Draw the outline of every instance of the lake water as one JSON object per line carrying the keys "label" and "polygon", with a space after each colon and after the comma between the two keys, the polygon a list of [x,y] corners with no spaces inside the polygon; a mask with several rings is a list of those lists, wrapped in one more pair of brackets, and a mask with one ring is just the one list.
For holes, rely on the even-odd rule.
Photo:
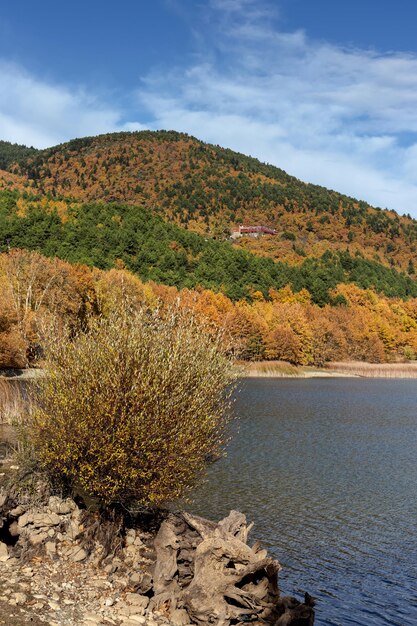
{"label": "lake water", "polygon": [[236,402],[236,412],[239,417],[227,457],[212,465],[206,484],[195,493],[194,503],[189,507],[193,512],[215,519],[223,517],[233,508],[244,511],[255,524],[251,539],[259,539],[281,563],[280,588],[284,594],[301,595],[306,590],[318,598],[316,623],[320,625],[417,625],[417,559],[415,545],[417,525],[417,381],[408,380],[322,379],[287,380],[279,379],[247,379],[242,384]]}

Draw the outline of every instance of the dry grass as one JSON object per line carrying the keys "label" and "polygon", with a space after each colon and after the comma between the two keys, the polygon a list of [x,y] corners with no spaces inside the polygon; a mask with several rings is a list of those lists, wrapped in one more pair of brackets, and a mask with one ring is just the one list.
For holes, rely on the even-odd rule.
{"label": "dry grass", "polygon": [[342,374],[373,378],[417,378],[417,361],[401,363],[392,363],[376,364],[364,362],[353,362],[331,362],[326,364],[325,369]]}
{"label": "dry grass", "polygon": [[238,364],[241,375],[245,377],[303,377],[303,372],[298,368],[285,361],[274,361],[264,361],[242,362]]}
{"label": "dry grass", "polygon": [[329,362],[323,368],[311,367],[297,367],[283,361],[255,361],[251,362],[240,362],[238,365],[238,374],[242,377],[312,378],[321,377],[345,377],[390,378],[417,378],[417,361],[412,361],[400,363],[391,363],[377,364],[357,361],[343,362]]}
{"label": "dry grass", "polygon": [[17,384],[0,378],[0,424],[15,425],[19,422],[24,410],[24,400],[21,392]]}

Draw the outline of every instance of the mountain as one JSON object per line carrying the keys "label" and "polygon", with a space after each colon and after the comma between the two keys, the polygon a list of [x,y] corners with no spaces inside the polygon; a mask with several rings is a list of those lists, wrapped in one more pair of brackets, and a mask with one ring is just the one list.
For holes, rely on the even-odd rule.
{"label": "mountain", "polygon": [[[319,259],[327,251],[334,253],[342,252],[353,258],[362,258],[407,273],[414,278],[417,244],[417,222],[410,217],[373,207],[366,203],[316,185],[303,183],[280,169],[239,153],[203,142],[184,134],[168,131],[117,133],[79,139],[41,151],[0,141],[0,166],[16,177],[16,185],[25,181],[26,189],[58,198],[68,197],[81,202],[97,201],[120,202],[141,206],[169,221],[209,238],[226,239],[232,230],[242,225],[266,226],[277,231],[275,235],[265,235],[259,238],[241,237],[233,246],[295,265],[301,265],[309,258]],[[14,187],[9,179],[8,188]]]}
{"label": "mountain", "polygon": [[55,256],[72,263],[81,263],[100,268],[125,267],[147,281],[151,280],[180,288],[194,288],[201,287],[224,293],[233,300],[252,299],[257,291],[268,299],[271,288],[276,290],[288,285],[297,293],[306,288],[315,304],[345,304],[343,297],[332,294],[339,284],[353,283],[363,289],[371,288],[389,297],[417,297],[417,283],[403,273],[374,261],[342,251],[327,251],[318,258],[307,258],[295,267],[284,261],[278,261],[234,247],[227,241],[217,241],[182,228],[147,209],[132,204],[95,202],[81,203],[68,200],[58,200],[25,192],[7,190],[0,192],[0,251],[15,248],[34,250],[50,257]]}
{"label": "mountain", "polygon": [[[224,329],[228,350],[243,359],[283,359],[292,363],[321,365],[328,360],[364,359],[377,362],[417,357],[417,282],[414,273],[417,222],[328,190],[301,182],[275,167],[177,133],[121,133],[82,139],[42,151],[0,141],[0,237],[0,366],[23,366],[36,361],[45,322],[59,328],[68,325],[74,329],[84,326],[86,315],[104,312],[125,294],[133,302],[168,305],[177,300],[211,325]],[[264,226],[271,232],[258,238],[245,236],[233,241],[229,232],[241,225]]]}

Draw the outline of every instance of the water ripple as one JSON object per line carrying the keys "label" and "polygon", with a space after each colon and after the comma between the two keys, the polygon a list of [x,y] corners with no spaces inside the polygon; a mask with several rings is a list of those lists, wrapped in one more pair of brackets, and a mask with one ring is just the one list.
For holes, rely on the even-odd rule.
{"label": "water ripple", "polygon": [[417,408],[417,386],[414,381],[326,380],[283,380],[263,379],[246,381],[236,403],[241,425],[231,445],[228,457],[212,466],[207,483],[195,493],[194,511],[213,518],[220,518],[232,508],[242,509],[256,524],[254,533],[284,566],[280,576],[280,587],[284,593],[303,593],[306,589],[318,597],[318,625],[407,626],[417,623],[417,561],[415,552],[417,485],[416,444]]}

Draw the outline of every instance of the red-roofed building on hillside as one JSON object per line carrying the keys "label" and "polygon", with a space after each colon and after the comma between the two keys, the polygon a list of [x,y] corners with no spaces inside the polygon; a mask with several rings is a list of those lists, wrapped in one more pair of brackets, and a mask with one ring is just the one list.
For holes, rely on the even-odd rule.
{"label": "red-roofed building on hillside", "polygon": [[274,235],[278,234],[275,229],[263,226],[246,226],[242,225],[236,230],[232,231],[231,238],[235,239],[246,235],[254,237],[259,237],[265,234]]}

